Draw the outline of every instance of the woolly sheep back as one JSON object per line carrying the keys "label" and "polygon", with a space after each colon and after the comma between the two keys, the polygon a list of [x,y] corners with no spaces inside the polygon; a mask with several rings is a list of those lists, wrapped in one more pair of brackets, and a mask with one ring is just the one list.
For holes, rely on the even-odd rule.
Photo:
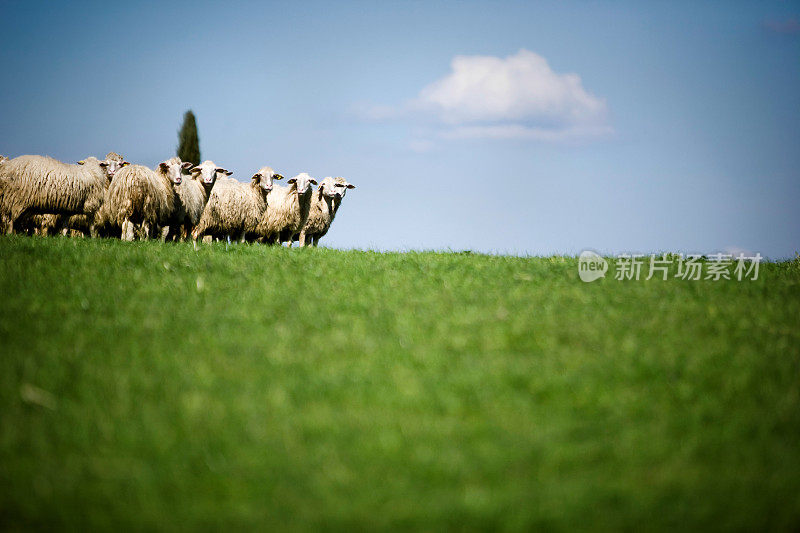
{"label": "woolly sheep back", "polygon": [[[155,171],[143,165],[129,165],[120,169],[115,175],[107,191],[101,222],[123,228],[123,238],[126,234],[124,226],[128,223],[145,226],[150,229],[166,224],[175,210],[175,193],[171,183],[158,165]],[[166,163],[175,163],[176,158],[172,158]]]}
{"label": "woolly sheep back", "polygon": [[[297,180],[289,186],[275,186],[268,196],[268,206],[257,228],[256,232],[261,239],[269,243],[288,241],[291,245],[292,236],[298,232],[304,227],[309,215],[314,187],[309,187],[303,194],[299,193],[297,187]],[[301,176],[314,183],[312,178],[304,172],[292,179],[298,180]]]}
{"label": "woolly sheep back", "polygon": [[72,215],[84,214],[92,220],[102,204],[105,191],[108,186],[108,177],[99,160],[93,157],[86,158],[82,165],[67,164],[46,156],[23,155],[0,164],[0,213],[7,222],[7,230],[11,231],[16,220],[27,213],[38,214],[46,213]]}

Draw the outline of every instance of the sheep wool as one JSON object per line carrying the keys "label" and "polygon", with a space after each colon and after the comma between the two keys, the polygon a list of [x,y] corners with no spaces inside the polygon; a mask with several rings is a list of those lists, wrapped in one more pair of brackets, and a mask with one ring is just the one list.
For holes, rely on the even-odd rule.
{"label": "sheep wool", "polygon": [[268,206],[256,230],[259,237],[265,242],[272,244],[276,242],[289,242],[290,247],[292,243],[292,236],[303,228],[309,216],[313,191],[311,185],[317,185],[316,181],[305,172],[287,180],[289,187],[277,186],[271,191],[268,197]]}
{"label": "sheep wool", "polygon": [[293,240],[298,240],[301,246],[306,246],[310,244],[317,246],[320,238],[328,232],[347,190],[356,187],[341,177],[326,177],[322,181],[313,196],[308,219],[300,233],[293,236]]}
{"label": "sheep wool", "polygon": [[62,214],[66,215],[83,214],[93,221],[96,214],[102,205],[105,192],[109,185],[108,162],[89,157],[75,165],[67,164],[45,156],[24,155],[5,162],[0,167],[0,214],[7,232],[13,232],[16,221],[27,214]]}
{"label": "sheep wool", "polygon": [[191,176],[185,176],[181,183],[175,187],[176,197],[175,209],[169,224],[169,231],[166,236],[166,240],[180,239],[187,239],[194,228],[199,222],[216,181],[222,176],[229,176],[233,173],[217,166],[213,161],[208,160],[193,168],[191,163],[185,162],[181,166],[186,169],[191,168]]}
{"label": "sheep wool", "polygon": [[284,178],[269,167],[263,167],[252,176],[250,185],[225,177],[218,177],[198,223],[192,233],[193,242],[208,235],[218,238],[226,237],[238,241],[251,241],[267,207],[268,194],[273,188],[273,180]]}
{"label": "sheep wool", "polygon": [[176,157],[157,165],[155,171],[141,165],[130,165],[122,168],[115,174],[105,197],[105,207],[101,217],[103,223],[109,223],[120,228],[123,240],[134,240],[134,226],[139,226],[144,234],[152,237],[158,227],[167,223],[175,210],[175,194],[173,186],[180,183],[181,161]]}

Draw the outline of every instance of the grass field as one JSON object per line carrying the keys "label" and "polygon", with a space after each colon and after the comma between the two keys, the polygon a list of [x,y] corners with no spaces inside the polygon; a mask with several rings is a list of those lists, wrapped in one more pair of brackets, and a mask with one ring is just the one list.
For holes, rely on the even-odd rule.
{"label": "grass field", "polygon": [[195,253],[190,245],[56,238],[1,237],[0,254],[0,528],[141,529],[177,530],[233,528],[486,530],[695,529],[800,529],[800,261],[762,264],[759,281],[578,281],[576,258],[522,258],[450,253],[394,253],[208,245]]}

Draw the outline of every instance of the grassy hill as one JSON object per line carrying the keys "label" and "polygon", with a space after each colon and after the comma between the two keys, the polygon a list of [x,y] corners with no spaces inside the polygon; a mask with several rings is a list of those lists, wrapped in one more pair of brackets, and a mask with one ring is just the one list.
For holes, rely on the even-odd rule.
{"label": "grassy hill", "polygon": [[800,261],[762,264],[759,281],[578,281],[576,258],[520,258],[448,253],[395,253],[207,245],[195,253],[189,244],[53,238],[1,237],[0,254],[0,528],[46,527],[150,529],[279,528],[284,529],[636,529],[799,529],[800,516]]}

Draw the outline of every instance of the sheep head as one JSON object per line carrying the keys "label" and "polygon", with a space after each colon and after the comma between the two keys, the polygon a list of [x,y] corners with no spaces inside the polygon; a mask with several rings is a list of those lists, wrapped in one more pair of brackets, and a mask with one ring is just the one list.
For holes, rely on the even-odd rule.
{"label": "sheep head", "polygon": [[306,173],[302,173],[286,181],[291,185],[295,184],[298,194],[305,194],[309,189],[311,185],[317,185],[318,182]]}
{"label": "sheep head", "polygon": [[[115,173],[121,168],[129,163],[125,161],[119,156],[109,159],[108,156],[105,160],[101,161],[94,157],[90,156],[83,160],[78,161],[77,164],[84,165],[88,163],[93,164],[97,164],[103,171],[109,182],[111,181]],[[109,156],[116,155],[112,153]]]}
{"label": "sheep head", "polygon": [[182,176],[183,164],[179,158],[175,157],[163,162],[158,165],[158,171],[163,175],[167,177],[173,185],[179,185],[182,181]]}
{"label": "sheep head", "polygon": [[0,164],[1,164],[9,160],[10,159],[6,156],[0,155]]}
{"label": "sheep head", "polygon": [[217,166],[213,161],[207,160],[191,169],[192,178],[197,180],[206,187],[211,188],[218,177],[222,175],[231,176],[233,172]]}
{"label": "sheep head", "polygon": [[283,176],[275,172],[271,167],[266,166],[263,167],[252,176],[252,183],[261,187],[264,191],[268,192],[273,189],[273,180],[279,180],[283,179]]}
{"label": "sheep head", "polygon": [[116,172],[123,167],[130,164],[129,162],[125,161],[122,156],[114,152],[109,152],[106,156],[105,160],[101,164],[103,167],[109,180],[111,180]]}
{"label": "sheep head", "polygon": [[345,179],[341,177],[337,177],[332,179],[334,186],[334,195],[338,198],[342,198],[345,196],[347,189],[353,189],[356,187]]}

